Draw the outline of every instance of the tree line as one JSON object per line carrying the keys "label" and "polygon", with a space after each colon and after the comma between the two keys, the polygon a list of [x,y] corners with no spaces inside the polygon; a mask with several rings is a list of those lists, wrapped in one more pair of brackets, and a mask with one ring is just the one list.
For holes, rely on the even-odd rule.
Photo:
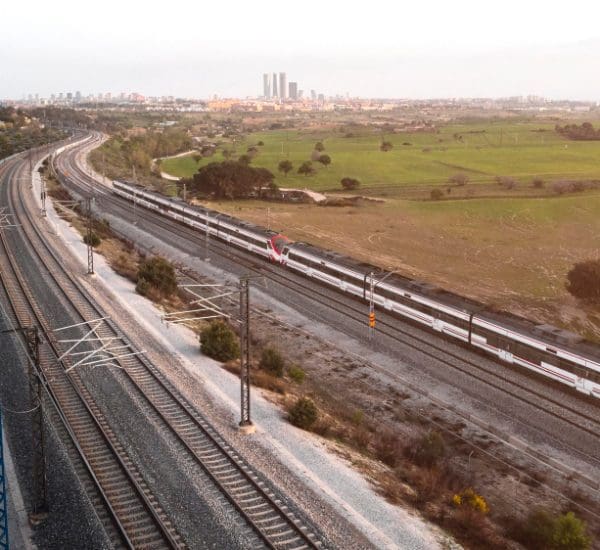
{"label": "tree line", "polygon": [[555,127],[555,131],[559,134],[572,140],[589,141],[593,141],[600,140],[600,129],[595,129],[592,124],[588,122],[585,122],[580,125],[574,124],[568,124],[561,126],[557,124]]}

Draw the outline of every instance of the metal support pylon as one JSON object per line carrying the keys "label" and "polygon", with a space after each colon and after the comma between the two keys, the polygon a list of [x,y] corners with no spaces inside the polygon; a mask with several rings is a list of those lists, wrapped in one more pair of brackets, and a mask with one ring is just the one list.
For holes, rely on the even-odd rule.
{"label": "metal support pylon", "polygon": [[239,287],[240,291],[240,341],[241,345],[240,354],[241,368],[240,372],[241,386],[241,419],[239,425],[244,427],[252,425],[250,410],[250,328],[249,305],[249,280],[246,278],[241,278]]}
{"label": "metal support pylon", "polygon": [[0,548],[5,549],[9,549],[9,538],[7,520],[7,498],[5,478],[4,456],[3,441],[3,431],[1,411],[0,412]]}
{"label": "metal support pylon", "polygon": [[28,375],[30,399],[32,415],[32,501],[30,517],[32,521],[39,521],[45,516],[48,510],[47,501],[47,488],[45,447],[42,404],[42,389],[38,371],[39,367],[39,346],[40,342],[37,327],[26,329],[25,334],[30,354],[31,360],[28,364]]}
{"label": "metal support pylon", "polygon": [[93,245],[93,220],[92,213],[91,198],[86,199],[87,209],[87,255],[88,263],[87,274],[94,274],[94,268]]}

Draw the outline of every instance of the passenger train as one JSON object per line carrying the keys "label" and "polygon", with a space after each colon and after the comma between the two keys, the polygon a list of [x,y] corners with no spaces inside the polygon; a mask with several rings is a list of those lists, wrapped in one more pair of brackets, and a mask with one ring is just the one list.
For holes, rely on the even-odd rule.
{"label": "passenger train", "polygon": [[443,290],[430,284],[416,281],[394,273],[383,274],[374,266],[359,262],[343,255],[304,243],[291,241],[278,233],[209,209],[190,205],[178,199],[172,199],[127,182],[113,181],[113,192],[121,197],[192,227],[297,272],[365,300],[370,297],[372,286],[374,303],[382,308],[491,355],[505,362],[522,367],[572,387],[585,394],[600,398],[600,348],[577,335],[549,325],[540,325],[505,312],[494,312],[480,303]]}

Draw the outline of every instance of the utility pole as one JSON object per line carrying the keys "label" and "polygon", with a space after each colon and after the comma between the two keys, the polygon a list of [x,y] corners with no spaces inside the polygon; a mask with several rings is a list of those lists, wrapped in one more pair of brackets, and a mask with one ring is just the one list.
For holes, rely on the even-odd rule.
{"label": "utility pole", "polygon": [[93,242],[93,224],[92,207],[91,203],[93,199],[89,197],[86,199],[87,207],[87,255],[88,263],[87,274],[90,275],[94,274]]}
{"label": "utility pole", "polygon": [[[210,216],[207,212],[206,217],[206,221],[205,244],[205,261],[209,262],[210,261],[209,252],[209,245],[210,223]],[[217,220],[220,215],[221,214],[217,214],[214,219],[216,223],[218,221]],[[217,225],[217,229],[218,231],[218,227]]]}
{"label": "utility pole", "polygon": [[32,473],[33,481],[32,510],[30,516],[31,522],[38,522],[44,519],[48,511],[47,500],[46,468],[42,403],[41,384],[38,372],[39,366],[39,348],[40,340],[37,327],[31,327],[24,330],[25,336],[31,359],[28,363],[28,372],[30,401],[32,408]]}
{"label": "utility pole", "polygon": [[47,215],[46,204],[46,190],[45,181],[44,177],[40,177],[40,190],[41,208],[41,212],[40,212],[42,217],[46,217]]}
{"label": "utility pole", "polygon": [[187,185],[184,181],[183,186],[183,201],[186,202],[187,189],[186,186]]}
{"label": "utility pole", "polygon": [[374,296],[374,291],[375,287],[374,278],[374,274],[372,271],[370,274],[370,282],[369,305],[369,340],[373,340],[375,329],[375,319]]}
{"label": "utility pole", "polygon": [[[133,219],[134,217],[133,225],[137,225],[137,212],[136,208],[137,200],[136,190],[134,190],[133,195],[134,200],[133,201]],[[133,179],[134,184],[137,184],[135,165],[132,165]]]}
{"label": "utility pole", "polygon": [[374,340],[376,322],[375,315],[375,307],[374,296],[375,290],[378,285],[384,281],[393,274],[397,272],[395,270],[387,273],[387,274],[377,281],[375,281],[374,272],[371,272],[369,276],[370,281],[369,300],[369,340]]}
{"label": "utility pole", "polygon": [[4,458],[3,439],[3,432],[1,410],[0,412],[0,548],[8,550],[9,548],[9,539],[7,519],[7,498],[5,478]]}
{"label": "utility pole", "polygon": [[240,366],[241,394],[241,419],[239,423],[240,429],[246,433],[250,433],[254,431],[254,426],[251,420],[250,401],[250,332],[249,299],[249,285],[250,281],[248,277],[242,277],[239,282],[240,322]]}

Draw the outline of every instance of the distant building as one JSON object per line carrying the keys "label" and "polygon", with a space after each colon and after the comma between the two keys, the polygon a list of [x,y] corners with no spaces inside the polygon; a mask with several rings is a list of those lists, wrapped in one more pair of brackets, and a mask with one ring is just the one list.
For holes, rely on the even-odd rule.
{"label": "distant building", "polygon": [[268,73],[264,73],[263,76],[263,97],[266,99],[270,99],[271,95],[271,85],[270,76]]}
{"label": "distant building", "polygon": [[272,97],[274,97],[275,98],[279,96],[278,90],[277,77],[277,73],[273,73],[272,78]]}
{"label": "distant building", "polygon": [[298,86],[297,82],[290,82],[289,85],[289,98],[292,100],[297,100],[298,98]]}
{"label": "distant building", "polygon": [[281,99],[286,99],[287,95],[287,77],[286,73],[280,71],[279,76],[279,91]]}
{"label": "distant building", "polygon": [[310,92],[312,102],[317,100],[317,94],[315,90],[313,88]]}
{"label": "distant building", "polygon": [[77,102],[81,102],[81,100],[82,96],[80,91],[76,91],[75,96],[75,101]]}
{"label": "distant building", "polygon": [[68,101],[72,101],[73,97],[73,96],[72,92],[68,92],[66,96],[66,98]]}

